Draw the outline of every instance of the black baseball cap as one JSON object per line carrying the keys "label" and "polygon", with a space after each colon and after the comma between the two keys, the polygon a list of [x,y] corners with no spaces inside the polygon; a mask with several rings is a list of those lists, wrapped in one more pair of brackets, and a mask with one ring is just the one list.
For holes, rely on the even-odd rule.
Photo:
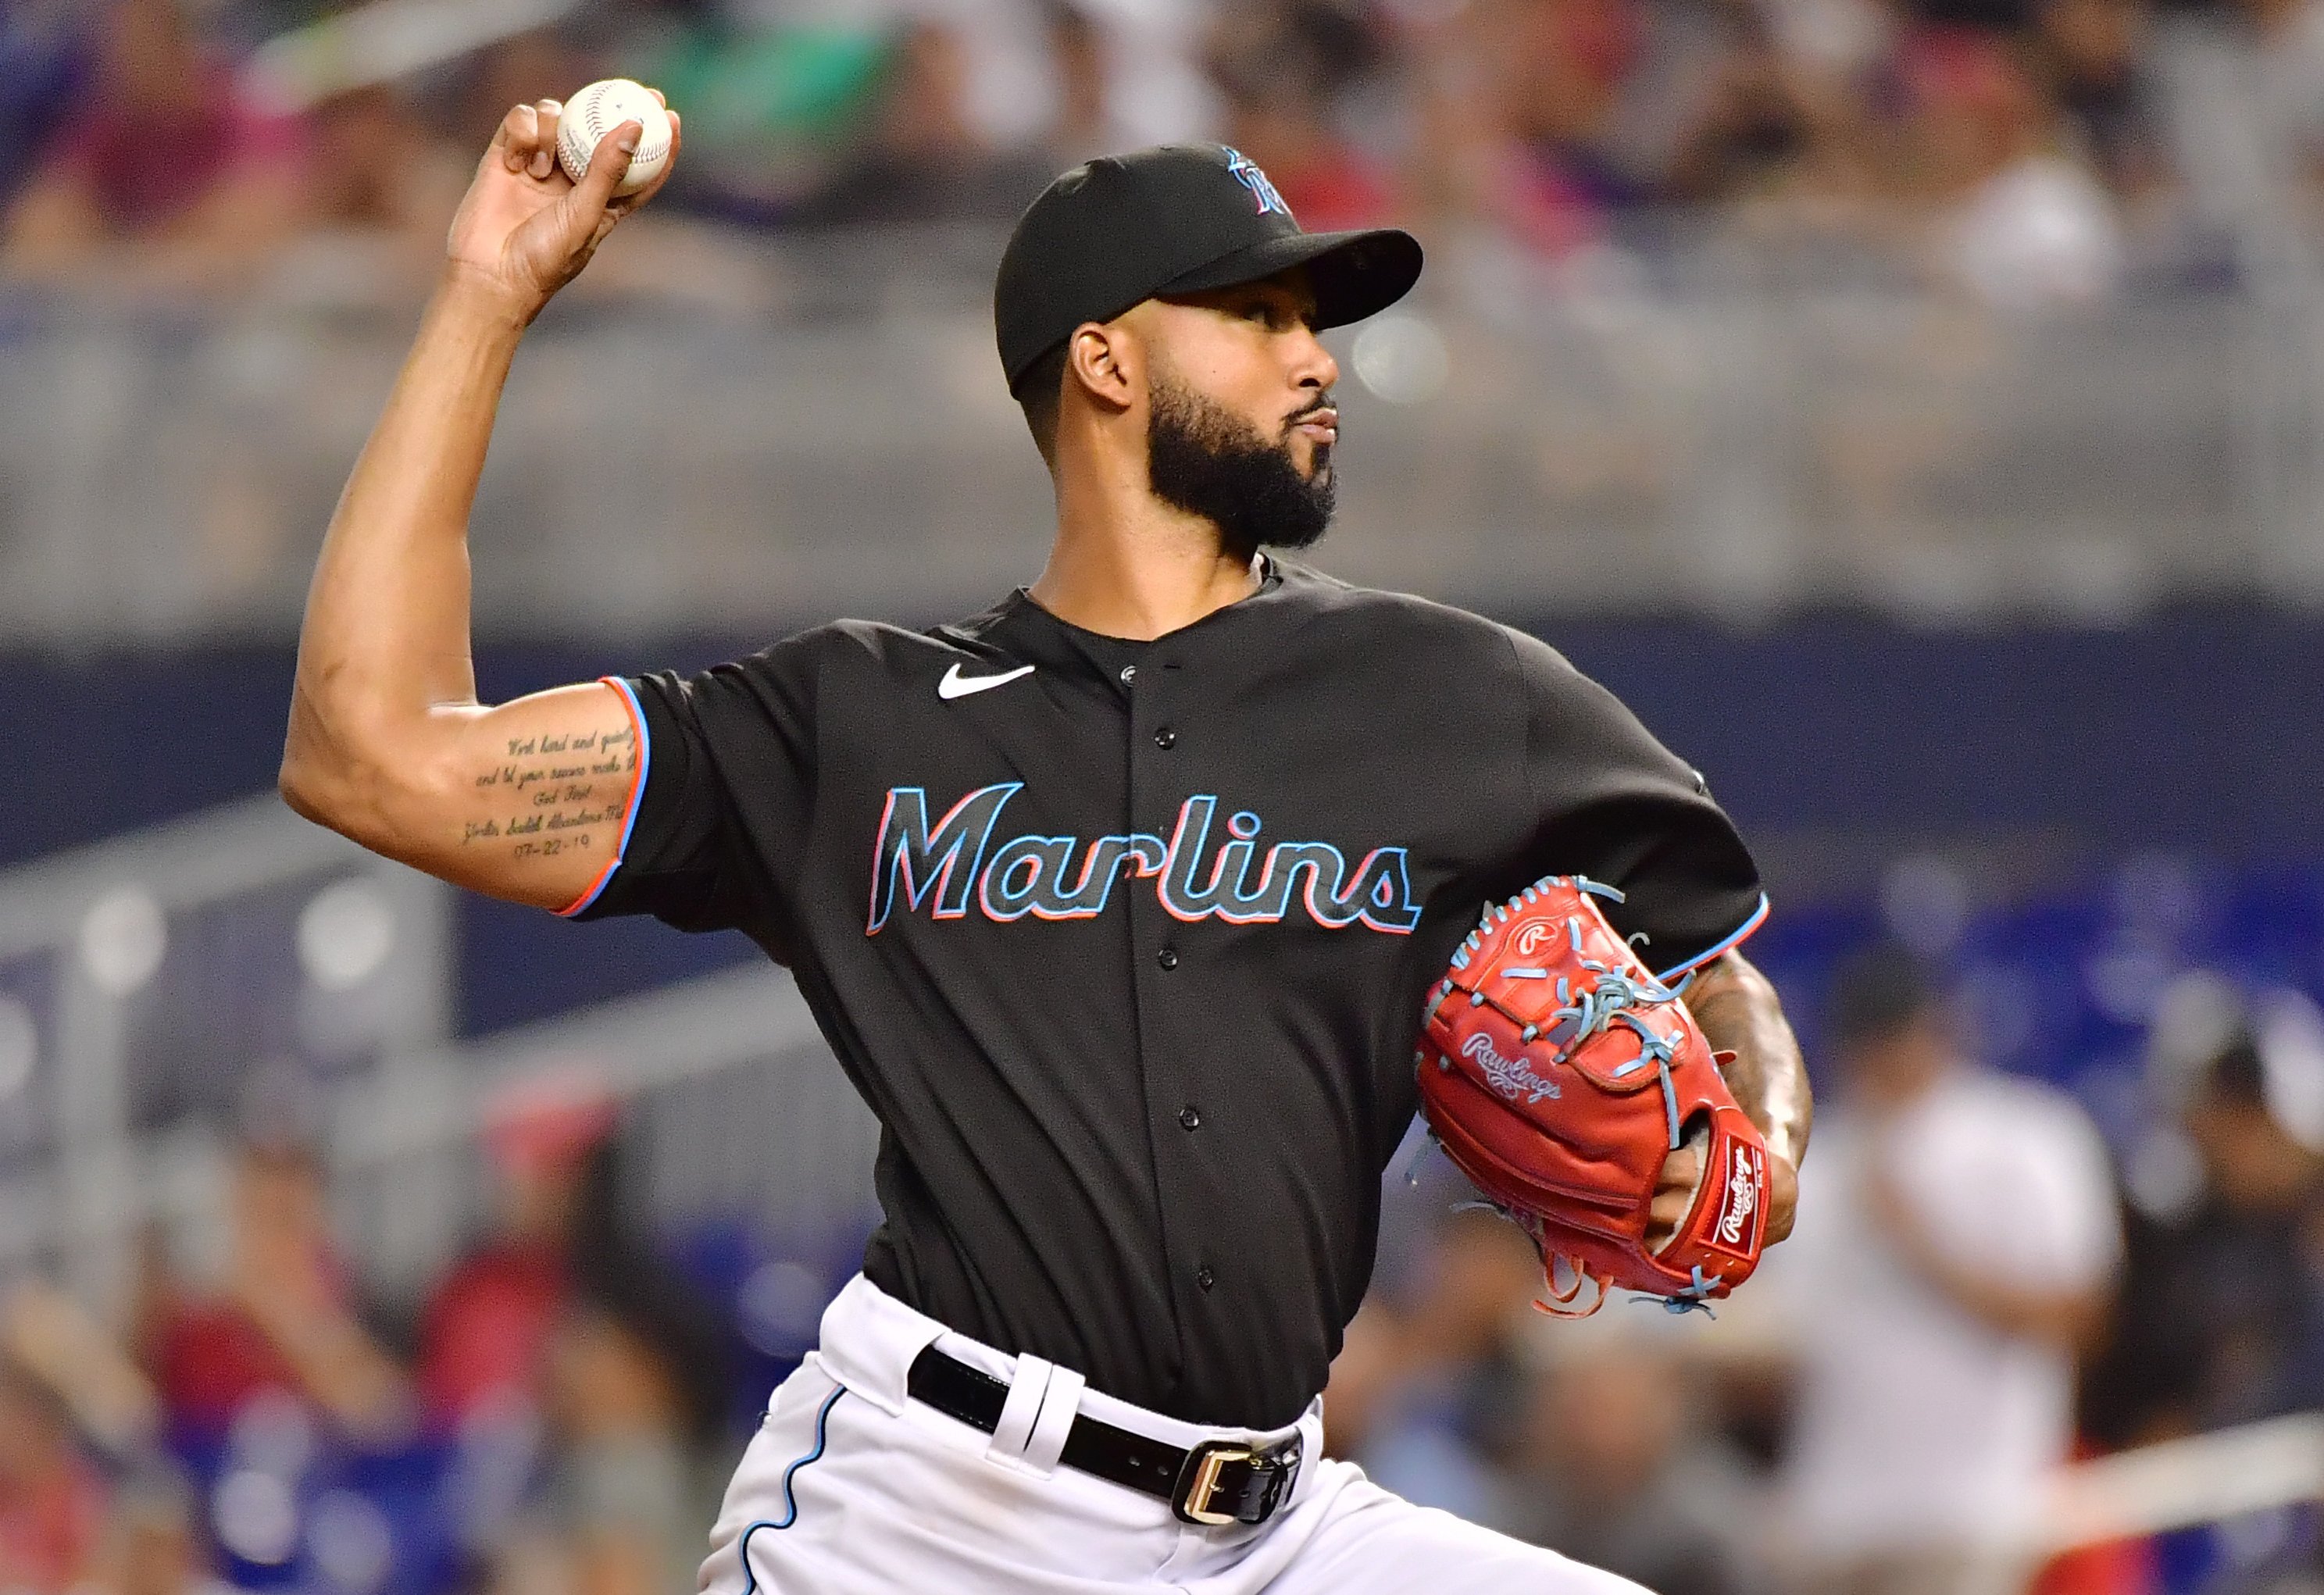
{"label": "black baseball cap", "polygon": [[1318,329],[1360,320],[1392,304],[1411,288],[1423,266],[1420,244],[1406,232],[1391,228],[1313,234],[1304,232],[1264,172],[1239,151],[1215,144],[1167,145],[1093,160],[1061,175],[1028,207],[1010,236],[995,279],[994,312],[999,353],[1012,392],[1028,368],[1084,322],[1107,322],[1148,298],[1234,286],[1305,264],[1316,299]]}

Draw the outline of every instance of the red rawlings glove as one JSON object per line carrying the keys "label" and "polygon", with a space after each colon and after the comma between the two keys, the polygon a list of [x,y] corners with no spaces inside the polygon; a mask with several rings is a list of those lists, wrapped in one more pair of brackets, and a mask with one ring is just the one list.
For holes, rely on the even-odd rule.
{"label": "red rawlings glove", "polygon": [[[1702,1307],[1748,1279],[1760,1257],[1767,1189],[1766,1152],[1760,1134],[1736,1103],[1720,1071],[1732,1055],[1715,1054],[1677,994],[1659,982],[1606,921],[1593,899],[1621,899],[1614,889],[1578,877],[1550,876],[1484,916],[1429,997],[1417,1060],[1421,1104],[1435,1139],[1487,1199],[1527,1231],[1542,1252],[1549,1291],[1542,1310],[1563,1316],[1587,1315],[1616,1286],[1658,1297],[1674,1313]],[[1646,1246],[1651,1203],[1665,1157],[1690,1141],[1701,1151],[1703,1174],[1685,1221],[1656,1251]],[[1599,1287],[1582,1306],[1585,1280]],[[1572,1276],[1560,1286],[1561,1259]]]}

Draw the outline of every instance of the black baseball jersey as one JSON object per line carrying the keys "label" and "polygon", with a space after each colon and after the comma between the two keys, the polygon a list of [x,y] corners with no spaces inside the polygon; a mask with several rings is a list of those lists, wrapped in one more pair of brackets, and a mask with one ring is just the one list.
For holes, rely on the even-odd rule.
{"label": "black baseball jersey", "polygon": [[1381,1174],[1416,1109],[1412,1062],[1423,994],[1484,905],[1549,872],[1587,873],[1628,894],[1610,917],[1672,974],[1734,944],[1765,911],[1753,860],[1696,775],[1551,648],[1499,624],[1416,598],[1361,590],[1276,560],[1257,595],[1149,644],[1099,637],[1054,618],[1021,591],[982,616],[922,634],[858,621],[825,625],[687,680],[659,674],[620,683],[640,716],[642,773],[622,860],[580,915],[650,912],[681,928],[740,927],[793,972],[833,1049],[883,1127],[875,1177],[885,1216],[863,1265],[880,1286],[969,1336],[1077,1369],[1108,1394],[1195,1422],[1269,1427],[1292,1422],[1319,1389],[1373,1268]]}

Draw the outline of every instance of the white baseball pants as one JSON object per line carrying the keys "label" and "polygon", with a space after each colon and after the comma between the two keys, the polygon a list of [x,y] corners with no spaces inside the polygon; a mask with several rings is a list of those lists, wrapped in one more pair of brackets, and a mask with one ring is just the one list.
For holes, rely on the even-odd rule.
{"label": "white baseball pants", "polygon": [[[1357,1466],[1321,1457],[1321,1401],[1298,1424],[1305,1458],[1290,1502],[1264,1525],[1201,1527],[1180,1523],[1167,1502],[1056,1463],[1074,1410],[1185,1449],[1205,1439],[1278,1441],[1291,1433],[1205,1430],[1082,1388],[1079,1377],[1032,1358],[1017,1360],[951,1332],[857,1277],[824,1314],[820,1346],[779,1389],[728,1489],[699,1583],[711,1595],[852,1595],[903,1591],[967,1595],[1093,1595],[1129,1590],[1180,1590],[1191,1595],[1369,1595],[1371,1591],[1457,1590],[1465,1595],[1646,1595],[1635,1584],[1432,1509],[1416,1507],[1370,1482]],[[1037,1415],[991,1436],[906,1397],[908,1368],[929,1343],[1011,1386],[1032,1379],[1077,1400],[1011,1399],[1010,1408]]]}

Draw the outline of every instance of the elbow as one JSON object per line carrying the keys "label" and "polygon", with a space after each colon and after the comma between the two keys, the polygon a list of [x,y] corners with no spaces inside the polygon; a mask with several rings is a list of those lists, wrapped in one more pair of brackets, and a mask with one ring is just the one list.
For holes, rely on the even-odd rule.
{"label": "elbow", "polygon": [[303,681],[294,691],[275,787],[286,805],[301,817],[368,845],[383,798],[382,762],[364,753],[396,742],[385,728],[351,715],[344,705],[322,705],[308,694]]}
{"label": "elbow", "polygon": [[[425,868],[440,817],[450,810],[458,785],[456,773],[442,758],[385,736],[334,737],[318,725],[299,726],[295,717],[277,772],[276,789],[287,807],[306,820],[330,830],[380,855]],[[387,756],[361,756],[351,751],[354,746],[371,748],[392,743],[398,751]]]}
{"label": "elbow", "polygon": [[335,773],[328,751],[328,739],[315,724],[312,708],[302,698],[295,699],[276,779],[276,789],[287,807],[304,819],[337,830],[345,829],[340,818],[348,783]]}
{"label": "elbow", "polygon": [[295,736],[287,742],[277,771],[276,790],[288,807],[303,818],[318,824],[329,825],[328,809],[320,772],[315,767],[315,761],[301,751]]}
{"label": "elbow", "polygon": [[348,755],[345,740],[334,737],[302,705],[295,708],[277,774],[276,789],[287,806],[302,818],[378,850],[385,810],[393,807],[383,788],[381,770]]}
{"label": "elbow", "polygon": [[337,817],[337,807],[326,782],[309,767],[286,756],[277,774],[276,790],[288,807],[304,820],[335,830],[345,831]]}

